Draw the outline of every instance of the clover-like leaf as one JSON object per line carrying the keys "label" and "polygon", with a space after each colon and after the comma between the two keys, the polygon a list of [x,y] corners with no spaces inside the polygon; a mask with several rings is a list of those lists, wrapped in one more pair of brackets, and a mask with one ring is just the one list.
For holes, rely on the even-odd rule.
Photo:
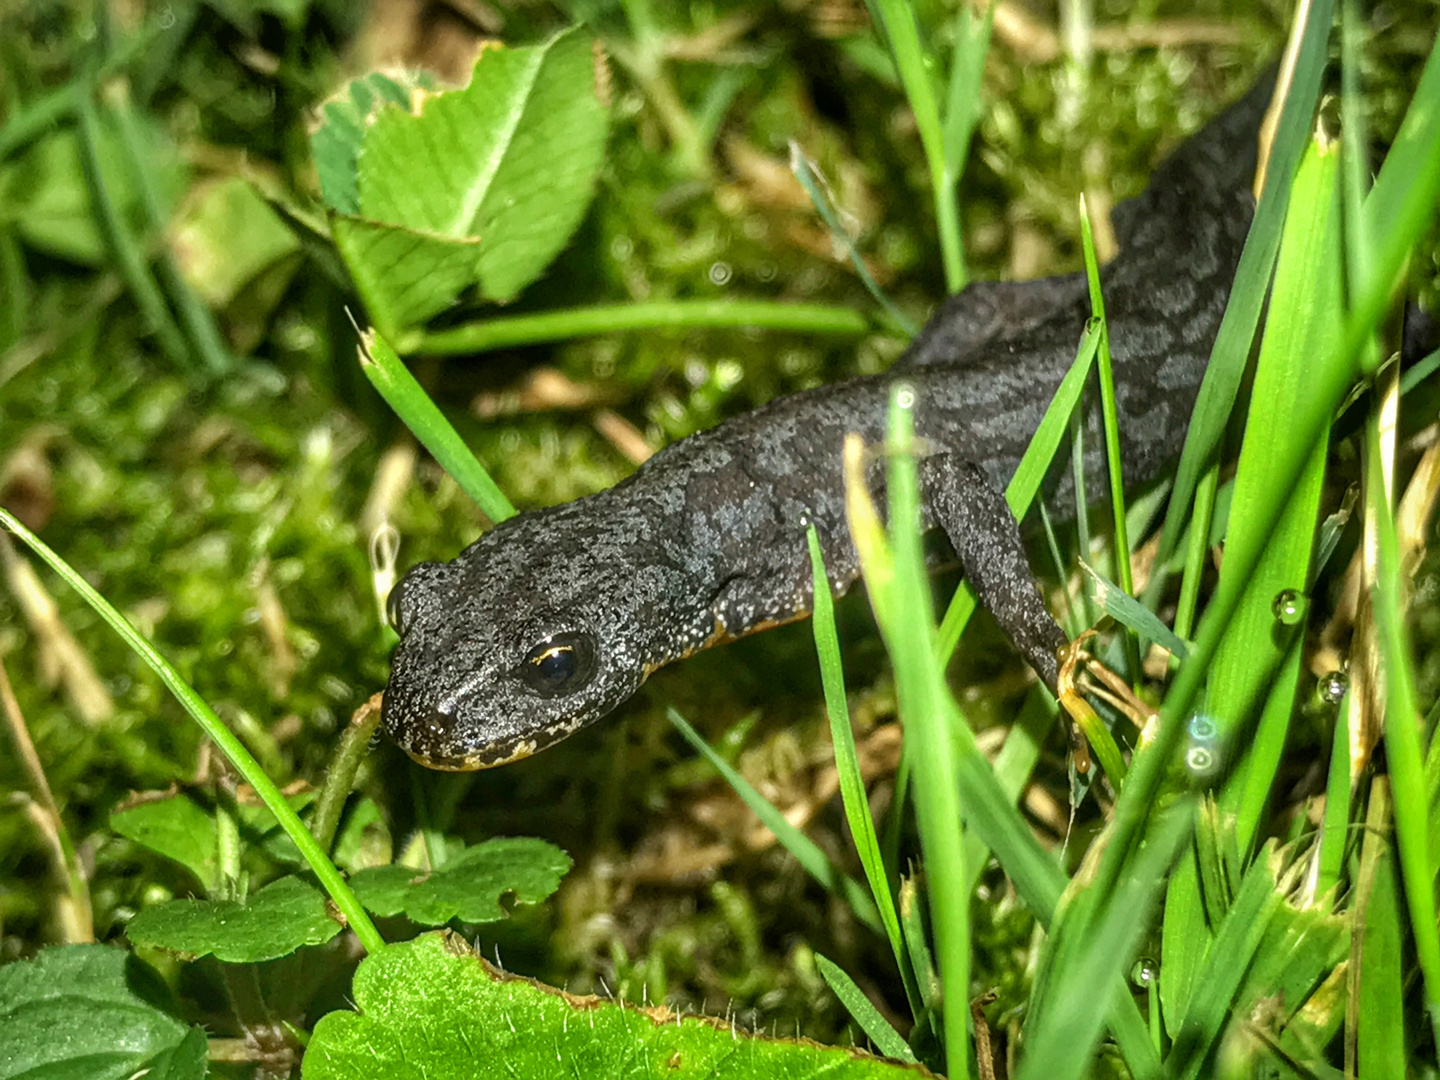
{"label": "clover-like leaf", "polygon": [[568,241],[588,207],[607,136],[606,110],[600,99],[597,64],[603,63],[588,36],[571,28],[534,47],[484,49],[465,89],[433,92],[374,76],[351,84],[348,98],[327,105],[312,144],[336,243],[375,322],[388,337],[439,312],[474,285],[485,299],[506,302],[539,276]]}
{"label": "clover-like leaf", "polygon": [[496,838],[464,850],[437,871],[426,873],[395,865],[361,870],[350,881],[361,902],[376,914],[387,916],[402,914],[423,925],[441,925],[455,919],[471,923],[492,922],[506,917],[500,899],[505,893],[513,893],[518,903],[538,903],[552,894],[573,863],[567,854],[553,845],[535,838]]}
{"label": "clover-like leaf", "polygon": [[175,900],[140,911],[125,928],[131,941],[195,957],[211,954],[226,963],[253,963],[288,955],[302,946],[322,944],[338,934],[342,924],[328,910],[321,891],[293,876],[275,881],[242,902],[230,900]]}

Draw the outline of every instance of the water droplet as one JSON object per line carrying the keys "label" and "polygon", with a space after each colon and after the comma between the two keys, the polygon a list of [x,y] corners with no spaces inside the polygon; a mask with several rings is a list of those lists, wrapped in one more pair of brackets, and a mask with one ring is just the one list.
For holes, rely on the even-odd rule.
{"label": "water droplet", "polygon": [[898,407],[904,409],[910,409],[914,407],[915,403],[915,392],[909,385],[902,385],[897,390],[895,400]]}
{"label": "water droplet", "polygon": [[1317,690],[1322,701],[1331,705],[1338,705],[1345,695],[1349,687],[1348,676],[1342,671],[1336,670],[1328,673],[1320,678],[1317,685]]}
{"label": "water droplet", "polygon": [[1308,607],[1308,598],[1302,593],[1293,589],[1286,589],[1279,593],[1273,601],[1272,608],[1275,618],[1283,624],[1292,626],[1300,623],[1304,620]]}
{"label": "water droplet", "polygon": [[711,282],[717,286],[723,286],[729,282],[733,274],[731,266],[723,261],[715,261],[709,268],[708,275]]}
{"label": "water droplet", "polygon": [[1130,976],[1131,982],[1140,990],[1149,990],[1155,987],[1158,982],[1159,972],[1159,961],[1149,957],[1139,957],[1131,969]]}
{"label": "water droplet", "polygon": [[1218,736],[1218,726],[1212,717],[1202,714],[1198,714],[1189,720],[1188,731],[1191,738],[1198,742],[1207,742],[1212,741]]}
{"label": "water droplet", "polygon": [[1186,768],[1197,777],[1205,777],[1213,772],[1218,760],[1217,756],[1210,748],[1196,745],[1190,748],[1186,755]]}

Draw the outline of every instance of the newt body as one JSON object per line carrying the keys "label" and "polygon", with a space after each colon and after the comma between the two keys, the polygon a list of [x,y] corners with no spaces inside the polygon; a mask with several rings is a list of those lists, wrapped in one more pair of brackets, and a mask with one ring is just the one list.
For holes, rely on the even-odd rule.
{"label": "newt body", "polygon": [[[410,755],[432,768],[473,769],[504,763],[543,749],[614,710],[658,667],[710,645],[808,615],[812,588],[805,533],[811,523],[819,535],[834,593],[842,593],[859,575],[844,516],[841,447],[849,431],[877,443],[883,436],[889,387],[901,378],[916,390],[915,431],[929,453],[920,461],[925,524],[945,531],[977,592],[1043,679],[1055,686],[1055,649],[1066,640],[1037,593],[1014,520],[1000,495],[1073,357],[1090,312],[1083,273],[1023,283],[976,283],[945,303],[891,371],[782,398],[668,447],[611,490],[502,522],[450,562],[414,566],[391,597],[392,618],[401,635],[385,697],[383,728]],[[1267,79],[1158,166],[1145,193],[1115,210],[1119,255],[1102,271],[1127,482],[1151,481],[1177,457],[1251,219],[1256,133],[1270,93]]]}

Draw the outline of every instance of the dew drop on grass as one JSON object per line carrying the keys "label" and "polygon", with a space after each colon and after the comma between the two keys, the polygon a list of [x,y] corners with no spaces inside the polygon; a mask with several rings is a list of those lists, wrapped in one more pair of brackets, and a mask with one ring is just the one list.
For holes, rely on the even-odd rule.
{"label": "dew drop on grass", "polygon": [[1133,985],[1139,990],[1150,990],[1158,983],[1159,969],[1159,962],[1152,958],[1143,956],[1137,959],[1130,972],[1130,978]]}
{"label": "dew drop on grass", "polygon": [[896,407],[903,409],[912,409],[915,404],[915,393],[912,387],[908,385],[902,385],[897,390],[895,398]]}
{"label": "dew drop on grass", "polygon": [[1317,690],[1322,701],[1330,705],[1338,705],[1345,695],[1348,689],[1348,676],[1342,671],[1336,670],[1328,673],[1320,678],[1317,685]]}
{"label": "dew drop on grass", "polygon": [[1215,769],[1218,759],[1216,753],[1209,747],[1197,745],[1191,747],[1187,752],[1185,761],[1187,769],[1197,778],[1203,778],[1209,776]]}
{"label": "dew drop on grass", "polygon": [[1211,742],[1218,736],[1218,728],[1214,718],[1204,714],[1198,714],[1190,719],[1187,729],[1190,738],[1197,742]]}
{"label": "dew drop on grass", "polygon": [[1292,626],[1300,623],[1305,617],[1308,607],[1308,598],[1302,593],[1293,589],[1286,589],[1277,594],[1272,604],[1272,610],[1276,619],[1284,625]]}

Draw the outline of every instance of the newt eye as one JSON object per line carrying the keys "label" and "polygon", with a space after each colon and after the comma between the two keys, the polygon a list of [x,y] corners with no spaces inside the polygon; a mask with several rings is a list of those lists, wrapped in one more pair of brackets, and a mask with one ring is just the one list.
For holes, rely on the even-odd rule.
{"label": "newt eye", "polygon": [[532,690],[544,697],[564,695],[577,691],[588,683],[594,671],[594,645],[589,635],[577,632],[567,632],[550,636],[535,645],[517,670],[520,677]]}

